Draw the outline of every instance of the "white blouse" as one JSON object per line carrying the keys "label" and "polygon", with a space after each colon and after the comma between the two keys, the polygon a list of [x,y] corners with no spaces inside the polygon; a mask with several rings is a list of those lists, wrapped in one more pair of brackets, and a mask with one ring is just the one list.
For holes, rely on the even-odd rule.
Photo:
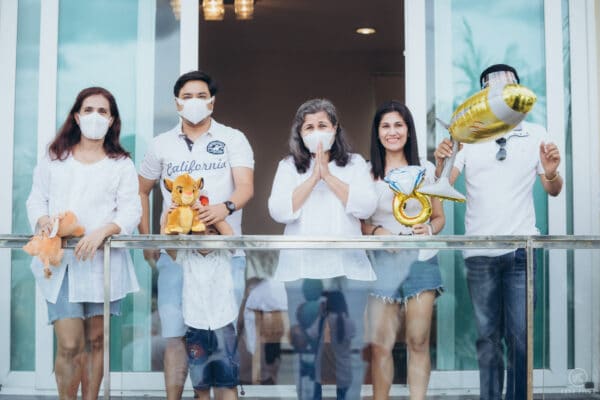
{"label": "white blouse", "polygon": [[[88,234],[109,223],[114,223],[121,228],[120,234],[132,234],[141,219],[141,207],[136,169],[131,159],[127,158],[117,159],[105,158],[92,164],[85,164],[76,160],[70,155],[65,161],[51,160],[47,157],[39,161],[34,171],[32,189],[26,204],[29,221],[33,231],[39,218],[45,215],[53,216],[68,210],[73,211]],[[51,267],[52,277],[46,278],[43,273],[43,266],[37,257],[33,258],[31,268],[43,296],[50,302],[55,303],[66,271],[69,275],[69,302],[103,302],[103,250],[99,249],[92,260],[79,261],[74,257],[73,250],[65,249],[61,266]],[[123,298],[129,293],[138,291],[139,287],[129,251],[125,249],[111,249],[111,301]]]}
{"label": "white blouse", "polygon": [[[285,224],[284,235],[294,235],[350,237],[362,236],[360,219],[366,219],[375,211],[377,200],[368,165],[360,155],[352,154],[347,165],[339,168],[333,161],[327,164],[331,173],[349,186],[348,200],[345,206],[324,181],[320,181],[314,188],[302,206],[294,213],[292,209],[292,197],[294,190],[311,176],[314,166],[314,159],[305,173],[299,174],[290,156],[279,163],[268,204],[271,217],[277,222]],[[305,278],[323,279],[342,276],[357,280],[376,280],[375,276],[364,250],[281,250],[277,269],[274,278],[278,280],[289,281]]]}

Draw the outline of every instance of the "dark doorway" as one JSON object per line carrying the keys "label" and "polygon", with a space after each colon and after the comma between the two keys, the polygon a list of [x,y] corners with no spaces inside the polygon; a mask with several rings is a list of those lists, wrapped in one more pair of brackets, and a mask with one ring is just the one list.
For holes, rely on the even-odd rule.
{"label": "dark doorway", "polygon": [[[341,116],[341,122],[351,138],[354,151],[368,158],[369,135],[371,119],[378,104],[392,98],[404,101],[404,2],[400,0],[348,0],[344,1],[320,0],[257,0],[253,20],[235,20],[233,6],[227,6],[225,19],[221,21],[204,21],[202,11],[200,17],[199,66],[213,75],[218,81],[220,88],[214,116],[218,121],[241,130],[247,135],[255,153],[255,197],[244,210],[244,234],[277,234],[282,232],[282,227],[273,222],[268,215],[267,202],[277,163],[286,153],[290,125],[297,107],[306,100],[317,97],[329,98],[336,106]],[[376,28],[374,35],[358,35],[355,29],[366,26]]]}

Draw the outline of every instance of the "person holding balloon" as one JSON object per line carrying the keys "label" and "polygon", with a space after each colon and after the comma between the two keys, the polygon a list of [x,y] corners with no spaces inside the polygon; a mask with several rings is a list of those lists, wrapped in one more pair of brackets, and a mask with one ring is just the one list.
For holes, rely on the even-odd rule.
{"label": "person holding balloon", "polygon": [[[425,250],[410,250],[394,251],[378,250],[369,253],[377,278],[367,304],[366,310],[368,338],[370,345],[371,376],[373,387],[373,399],[387,399],[394,376],[392,352],[401,323],[401,308],[405,311],[406,342],[409,350],[408,379],[411,399],[425,399],[431,368],[429,348],[430,330],[435,299],[442,293],[443,287],[436,252]],[[440,199],[436,198],[429,199],[419,193],[419,185],[434,182],[435,166],[430,162],[419,158],[416,131],[410,110],[402,103],[393,100],[380,105],[372,121],[370,154],[371,160],[371,172],[378,200],[376,211],[369,220],[362,223],[362,232],[366,235],[431,235],[439,233],[446,223]]]}
{"label": "person holding balloon", "polygon": [[[557,145],[548,142],[548,136],[544,128],[536,124],[515,122],[516,127],[498,136],[486,137],[493,129],[492,123],[473,131],[457,154],[449,176],[450,184],[454,183],[460,173],[464,174],[466,189],[465,235],[539,235],[536,223],[533,196],[533,187],[538,175],[545,191],[552,196],[556,196],[561,192],[563,181],[558,171],[561,159]],[[506,400],[526,399],[527,381],[526,358],[526,254],[524,249],[473,249],[464,251],[468,286],[473,304],[478,332],[477,351],[480,373],[480,399],[502,399],[504,373],[504,360],[503,339],[507,349],[507,383]],[[483,94],[487,90],[488,104],[494,104],[493,93],[506,93],[522,87],[516,70],[509,65],[497,64],[489,67],[481,73],[480,82]],[[444,164],[454,153],[451,140],[445,139],[438,146],[434,154],[437,165],[436,175],[440,176]],[[465,117],[473,121],[462,121],[468,126],[477,123],[481,116],[476,113]],[[507,103],[510,107],[523,103],[519,100]],[[525,116],[526,112],[519,117],[521,121]]]}

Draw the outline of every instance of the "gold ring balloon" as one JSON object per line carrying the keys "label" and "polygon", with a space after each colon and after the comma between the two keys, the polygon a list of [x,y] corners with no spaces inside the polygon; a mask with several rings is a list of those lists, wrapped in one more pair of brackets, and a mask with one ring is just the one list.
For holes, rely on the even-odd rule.
{"label": "gold ring balloon", "polygon": [[449,132],[453,140],[452,156],[445,163],[441,176],[435,184],[427,185],[420,189],[421,193],[455,201],[464,201],[465,197],[450,185],[449,178],[458,148],[458,142],[469,143],[481,142],[494,139],[501,136],[510,131],[523,121],[528,112],[532,109],[536,101],[536,95],[527,87],[514,83],[504,85],[500,84],[488,86],[475,94],[459,105],[453,114],[450,124],[446,124],[439,120]]}
{"label": "gold ring balloon", "polygon": [[[392,204],[392,211],[394,216],[397,221],[406,226],[413,226],[427,221],[431,215],[432,209],[431,203],[428,197],[420,192],[419,189],[424,180],[425,168],[418,166],[409,166],[405,167],[393,169],[383,179],[387,182],[394,193]],[[418,201],[421,206],[421,210],[415,215],[408,215],[405,211],[407,202],[412,199]]]}
{"label": "gold ring balloon", "polygon": [[[410,195],[405,195],[397,191],[393,199],[392,208],[394,217],[397,221],[406,226],[411,226],[423,223],[427,221],[431,215],[432,212],[431,203],[428,197],[418,192],[414,192]],[[422,208],[418,214],[414,216],[410,216],[405,213],[405,208],[407,201],[414,198],[419,202]]]}

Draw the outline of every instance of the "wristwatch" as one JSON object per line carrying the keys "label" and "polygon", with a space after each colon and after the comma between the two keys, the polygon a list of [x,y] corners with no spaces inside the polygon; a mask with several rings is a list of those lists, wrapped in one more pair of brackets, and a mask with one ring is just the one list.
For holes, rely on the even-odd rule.
{"label": "wristwatch", "polygon": [[229,201],[225,201],[224,203],[230,215],[235,211],[236,211],[236,207],[234,203],[233,202],[228,200]]}

